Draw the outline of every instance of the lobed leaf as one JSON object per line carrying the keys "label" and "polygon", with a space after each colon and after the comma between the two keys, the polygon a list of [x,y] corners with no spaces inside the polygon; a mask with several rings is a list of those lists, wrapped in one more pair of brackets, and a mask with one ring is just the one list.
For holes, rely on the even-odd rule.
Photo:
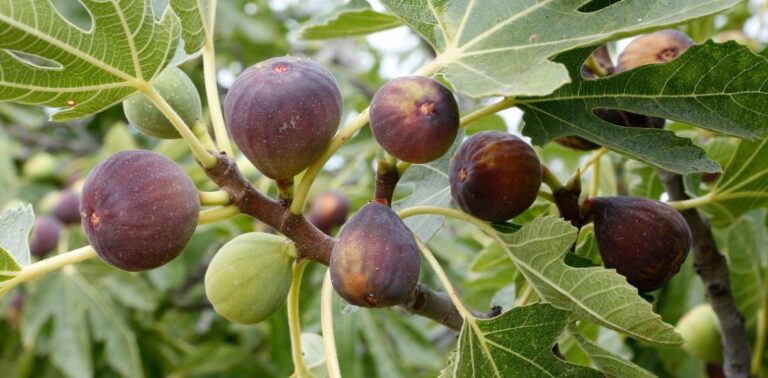
{"label": "lobed leaf", "polygon": [[577,319],[592,321],[646,343],[656,346],[666,347],[682,344],[682,338],[670,325],[664,322],[659,315],[654,313],[650,304],[638,295],[637,289],[629,285],[624,277],[618,274],[615,270],[596,267],[575,268],[563,263],[564,256],[576,240],[576,228],[560,218],[550,217],[541,217],[524,226],[516,233],[502,237],[507,243],[505,247],[507,253],[544,300],[559,308],[571,311]]}
{"label": "lobed leaf", "polygon": [[517,307],[495,318],[489,319],[466,318],[459,337],[453,373],[453,377],[509,377],[513,376],[528,377],[544,376],[561,377],[600,377],[599,372],[586,367],[560,360],[552,352],[552,348],[569,320],[567,311],[559,310],[548,304],[534,304],[523,307]]}
{"label": "lobed leaf", "polygon": [[568,328],[569,332],[579,346],[590,358],[595,366],[609,377],[636,378],[645,378],[656,377],[656,375],[625,359],[604,349],[592,340],[581,334],[576,327],[570,325]]}
{"label": "lobed leaf", "polygon": [[111,1],[81,0],[94,20],[91,30],[85,31],[74,25],[58,12],[50,1],[0,1],[0,65],[0,100],[60,108],[51,118],[57,121],[77,119],[102,110],[120,101],[135,90],[136,83],[147,82],[163,69],[174,55],[181,30],[179,19],[167,7],[159,21],[155,19],[150,0],[133,0]]}
{"label": "lobed leaf", "polygon": [[396,17],[390,14],[378,12],[372,9],[365,0],[352,0],[347,4],[339,6],[327,13],[313,18],[306,22],[299,31],[300,38],[314,40],[348,37],[364,35],[396,27],[401,26],[402,22]]}
{"label": "lobed leaf", "polygon": [[675,24],[725,10],[738,3],[738,0],[713,0],[702,2],[693,2],[686,0],[670,0],[661,2],[621,1],[594,13],[579,9],[590,0],[567,1],[557,0],[526,0],[520,1],[488,0],[380,0],[384,5],[430,43],[438,54],[437,61],[441,67],[441,72],[456,90],[474,97],[483,97],[496,95],[511,96],[544,96],[571,80],[565,67],[548,59],[555,55],[578,47],[592,45],[649,29]]}
{"label": "lobed leaf", "polygon": [[184,49],[187,54],[192,54],[202,49],[206,38],[206,29],[205,18],[203,14],[203,8],[200,3],[201,0],[169,0],[169,4],[180,20],[182,28],[182,32],[181,37],[184,42]]}
{"label": "lobed leaf", "polygon": [[[0,216],[0,252],[1,270],[12,272],[30,264],[30,252],[28,238],[34,222],[34,213],[31,204],[26,204],[3,211]],[[7,276],[0,274],[0,281],[7,279]]]}

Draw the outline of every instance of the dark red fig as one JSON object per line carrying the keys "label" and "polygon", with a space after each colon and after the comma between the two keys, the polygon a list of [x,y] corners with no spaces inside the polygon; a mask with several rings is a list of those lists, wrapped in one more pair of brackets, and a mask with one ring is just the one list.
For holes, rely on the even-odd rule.
{"label": "dark red fig", "polygon": [[653,291],[664,285],[672,276],[678,272],[687,255],[691,245],[690,230],[685,220],[679,212],[665,203],[640,197],[617,196],[590,198],[584,201],[583,207],[587,217],[593,217],[594,221],[596,239],[600,253],[606,267],[613,268],[626,277],[628,282],[642,291]]}
{"label": "dark red fig", "polygon": [[182,169],[166,157],[150,151],[123,151],[112,156],[94,168],[84,183],[82,194],[81,213],[86,236],[102,260],[121,269],[129,271],[142,271],[152,269],[168,263],[181,253],[196,228],[200,207],[198,190]]}
{"label": "dark red fig", "polygon": [[434,79],[418,76],[398,78],[389,82],[379,89],[373,98],[370,109],[370,122],[373,134],[377,142],[391,155],[403,161],[414,163],[426,163],[438,158],[448,151],[457,135],[460,121],[458,106],[453,95],[449,90]]}
{"label": "dark red fig", "polygon": [[52,210],[53,215],[63,223],[67,224],[80,223],[80,214],[79,210],[80,206],[80,195],[73,190],[67,189],[62,192]]}
{"label": "dark red fig", "polygon": [[309,60],[292,57],[277,57],[257,64],[247,69],[236,79],[225,100],[224,108],[228,127],[235,142],[246,157],[266,176],[276,180],[287,180],[304,170],[321,155],[338,128],[342,111],[342,98],[337,82],[331,74],[320,65]]}
{"label": "dark red fig", "polygon": [[403,222],[386,204],[371,202],[362,207],[345,225],[332,252],[329,266],[333,286],[338,294],[351,304],[364,307],[386,307],[399,304],[409,299],[417,284],[420,270],[420,259],[418,246],[410,230]]}
{"label": "dark red fig", "polygon": [[62,227],[61,222],[56,218],[48,215],[44,215],[35,219],[34,225],[32,229],[30,244],[30,250],[31,254],[39,258],[42,258],[57,247],[59,240]]}
{"label": "dark red fig", "polygon": [[542,182],[542,166],[532,147],[516,136],[507,133],[492,131],[487,131],[474,134],[461,145],[451,161],[449,181],[453,198],[463,210],[479,218],[490,221],[504,221],[523,213],[535,200]]}
{"label": "dark red fig", "polygon": [[320,230],[328,235],[334,227],[340,226],[346,221],[350,208],[350,203],[346,196],[338,192],[332,191],[328,191],[319,194],[312,200],[311,207],[309,214],[309,221]]}
{"label": "dark red fig", "polygon": [[663,63],[670,61],[680,55],[693,45],[693,41],[686,34],[674,29],[667,29],[637,37],[626,47],[619,57],[617,68],[618,73],[637,67],[648,64]]}

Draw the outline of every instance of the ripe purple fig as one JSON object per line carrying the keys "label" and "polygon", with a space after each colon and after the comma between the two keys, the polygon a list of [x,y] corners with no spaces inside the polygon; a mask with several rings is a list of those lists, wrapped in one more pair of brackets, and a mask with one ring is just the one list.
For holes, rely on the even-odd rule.
{"label": "ripe purple fig", "polygon": [[59,240],[62,227],[61,222],[56,218],[48,215],[44,215],[35,219],[34,225],[32,229],[30,244],[30,250],[31,254],[39,258],[42,258],[57,247]]}
{"label": "ripe purple fig", "polygon": [[449,179],[453,198],[463,210],[479,218],[490,221],[504,221],[523,213],[535,200],[542,182],[542,166],[532,147],[516,136],[507,133],[492,131],[487,131],[474,134],[461,145],[451,161]]}
{"label": "ripe purple fig", "polygon": [[338,192],[332,191],[329,191],[318,194],[312,201],[308,219],[317,228],[328,235],[334,227],[340,226],[346,221],[350,208],[350,203],[346,196]]}
{"label": "ripe purple fig", "polygon": [[69,189],[62,191],[62,192],[52,210],[53,215],[65,224],[72,224],[80,222],[80,196],[76,191]]}
{"label": "ripe purple fig", "polygon": [[399,217],[385,203],[371,202],[364,206],[349,220],[340,233],[339,239],[332,252],[329,267],[333,286],[338,294],[351,304],[364,307],[386,307],[399,304],[409,299],[417,284],[420,270],[420,260],[419,249],[412,233]]}
{"label": "ripe purple fig", "polygon": [[288,180],[305,169],[321,155],[338,127],[342,111],[342,99],[338,85],[333,75],[320,65],[310,60],[292,57],[278,57],[261,62],[247,69],[236,79],[227,96],[224,105],[228,128],[235,142],[246,157],[266,176],[276,180]]}
{"label": "ripe purple fig", "polygon": [[460,121],[458,106],[452,92],[435,80],[428,77],[412,76],[399,78],[389,82],[379,89],[373,98],[370,109],[370,124],[375,139],[389,154],[403,161],[414,163],[426,163],[438,158],[448,151],[457,135]]}
{"label": "ripe purple fig", "polygon": [[94,168],[84,183],[82,194],[81,213],[86,236],[102,260],[118,268],[129,271],[142,271],[152,269],[168,263],[181,253],[196,228],[200,207],[198,190],[184,171],[171,160],[154,152],[133,150],[117,153]]}
{"label": "ripe purple fig", "polygon": [[623,72],[643,65],[668,62],[680,55],[693,45],[693,41],[685,33],[672,29],[667,29],[640,36],[634,39],[624,50],[619,57],[617,72]]}
{"label": "ripe purple fig", "polygon": [[583,208],[587,217],[593,217],[597,244],[601,256],[606,267],[616,269],[619,274],[624,275],[629,283],[642,291],[653,291],[664,285],[680,268],[686,257],[691,246],[691,238],[688,224],[679,212],[667,204],[657,201],[639,197],[618,196],[590,198],[584,201]]}

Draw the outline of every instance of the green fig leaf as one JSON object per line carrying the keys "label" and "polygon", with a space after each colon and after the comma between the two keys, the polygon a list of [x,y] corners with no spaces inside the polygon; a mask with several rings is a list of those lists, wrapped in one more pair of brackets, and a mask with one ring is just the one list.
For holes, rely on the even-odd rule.
{"label": "green fig leaf", "polygon": [[181,31],[179,18],[167,7],[159,20],[155,19],[150,0],[127,2],[83,0],[82,4],[86,7],[93,20],[93,28],[88,32],[74,25],[58,12],[50,1],[0,1],[0,68],[0,100],[60,108],[50,117],[56,121],[65,121],[80,118],[106,109],[136,91],[136,86],[147,83],[168,64],[175,53]]}
{"label": "green fig leaf", "polygon": [[569,325],[568,330],[578,345],[590,358],[595,366],[609,377],[642,378],[649,378],[656,377],[656,375],[619,356],[604,349],[592,340],[581,334],[575,326]]}
{"label": "green fig leaf", "polygon": [[598,371],[561,360],[552,353],[552,348],[563,331],[569,320],[567,311],[559,310],[548,304],[534,304],[529,306],[517,307],[495,318],[489,319],[466,318],[459,337],[457,348],[458,353],[453,372],[453,377],[509,377],[516,376],[523,377],[548,376],[601,377]]}
{"label": "green fig leaf", "polygon": [[396,17],[390,14],[378,12],[372,9],[365,0],[352,0],[347,4],[339,6],[327,13],[314,17],[304,24],[299,31],[300,39],[315,40],[348,37],[364,35],[400,26],[402,22]]}
{"label": "green fig leaf", "polygon": [[738,218],[748,211],[768,205],[768,137],[762,140],[754,141],[742,140],[740,141],[735,153],[725,168],[723,174],[716,183],[714,188],[709,194],[711,201],[701,209],[707,213],[714,227],[726,227],[736,222]]}
{"label": "green fig leaf", "polygon": [[[30,252],[28,238],[34,222],[34,213],[31,204],[25,204],[3,211],[0,215],[0,247],[2,251],[0,253],[0,260],[4,266],[2,270],[12,272],[30,264]],[[10,278],[0,273],[0,281]]]}
{"label": "green fig leaf", "polygon": [[637,289],[629,285],[624,277],[618,274],[615,270],[596,267],[575,268],[564,264],[563,257],[577,239],[577,230],[568,222],[556,217],[541,217],[524,226],[518,233],[500,236],[508,243],[504,246],[507,253],[543,299],[562,309],[571,311],[576,318],[593,322],[654,346],[668,347],[682,344],[682,339],[672,326],[664,322],[659,315],[654,313],[651,304],[639,296]]}
{"label": "green fig leaf", "polygon": [[204,13],[204,9],[201,7],[200,0],[169,0],[169,4],[180,20],[182,28],[182,32],[181,37],[184,42],[184,49],[187,54],[192,54],[202,49],[205,42],[207,32]]}
{"label": "green fig leaf", "polygon": [[593,45],[649,29],[675,24],[725,10],[737,4],[738,0],[716,0],[704,2],[692,2],[688,0],[671,0],[649,6],[643,1],[621,1],[599,11],[589,13],[579,9],[588,1],[527,0],[521,1],[474,0],[380,0],[386,7],[430,43],[437,53],[436,64],[440,65],[440,72],[455,89],[472,97],[501,96],[544,96],[571,80],[565,67],[561,64],[550,61],[550,57],[577,47]]}

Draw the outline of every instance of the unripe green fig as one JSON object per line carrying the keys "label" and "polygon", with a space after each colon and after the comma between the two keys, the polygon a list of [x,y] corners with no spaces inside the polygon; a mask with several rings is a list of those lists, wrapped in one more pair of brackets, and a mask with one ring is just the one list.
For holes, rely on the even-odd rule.
{"label": "unripe green fig", "polygon": [[199,192],[185,172],[171,160],[154,152],[130,150],[117,153],[101,163],[89,174],[83,186],[80,210],[87,238],[102,260],[118,268],[129,271],[142,271],[152,269],[168,263],[181,253],[196,228],[200,209]]}
{"label": "unripe green fig", "polygon": [[626,277],[628,282],[642,291],[652,291],[661,287],[674,275],[678,272],[687,255],[691,245],[691,237],[688,224],[679,212],[665,203],[640,197],[619,196],[589,198],[584,201],[583,208],[585,216],[594,218],[595,236],[600,254],[606,267],[616,269],[618,273]]}
{"label": "unripe green fig", "polygon": [[346,221],[350,208],[350,203],[346,196],[338,192],[332,191],[328,191],[319,194],[312,200],[308,220],[317,228],[328,235],[334,227],[340,226]]}
{"label": "unripe green fig", "polygon": [[667,29],[640,36],[634,39],[624,50],[620,55],[618,61],[617,72],[623,72],[644,65],[658,63],[665,63],[675,58],[680,55],[693,45],[693,41],[685,33],[672,29]]}
{"label": "unripe green fig", "polygon": [[533,148],[518,137],[507,133],[491,131],[474,134],[461,145],[451,161],[449,172],[452,197],[463,210],[479,218],[489,221],[504,221],[523,213],[535,200],[542,182],[542,166]]}
{"label": "unripe green fig", "polygon": [[31,234],[30,242],[29,245],[31,254],[39,258],[42,258],[57,247],[62,229],[62,223],[56,218],[48,215],[44,215],[35,219]]}
{"label": "unripe green fig", "polygon": [[419,248],[411,231],[395,213],[385,203],[371,202],[362,207],[345,225],[332,252],[329,267],[333,286],[338,294],[351,304],[363,307],[386,307],[400,304],[409,299],[417,284],[420,270],[420,261]]}
{"label": "unripe green fig", "polygon": [[445,87],[434,79],[418,76],[396,78],[379,89],[373,98],[370,109],[370,125],[376,141],[390,154],[400,160],[412,163],[425,163],[435,160],[448,151],[457,135],[459,126],[459,109],[453,94]]}
{"label": "unripe green fig", "polygon": [[[197,121],[202,119],[202,108],[198,91],[191,79],[180,69],[174,65],[170,65],[152,80],[151,84],[159,94],[176,112],[190,129]],[[164,139],[176,139],[182,137],[170,121],[147,97],[140,93],[134,93],[123,102],[124,113],[129,122],[141,132],[147,135]]]}
{"label": "unripe green fig", "polygon": [[291,265],[297,254],[295,245],[286,237],[258,232],[254,232],[239,235],[222,246],[215,255],[207,269],[204,283],[207,297],[218,314],[233,322],[244,324],[253,324],[267,319],[279,310],[285,303],[290,288],[292,276]]}
{"label": "unripe green fig", "polygon": [[56,174],[57,164],[56,158],[50,154],[45,152],[39,152],[29,158],[24,164],[22,168],[22,174],[26,177],[33,180],[45,180],[53,178]]}
{"label": "unripe green fig", "polygon": [[692,356],[696,357],[709,363],[719,364],[723,362],[723,358],[720,329],[719,322],[716,315],[711,307],[708,303],[703,303],[689,310],[678,322],[675,329],[680,333],[684,340],[682,348]]}
{"label": "unripe green fig", "polygon": [[275,180],[287,180],[304,170],[321,155],[338,128],[342,112],[342,99],[338,85],[333,75],[320,65],[310,60],[292,57],[278,57],[261,62],[247,69],[236,79],[225,100],[224,107],[227,124],[234,141],[246,157],[265,175]]}

